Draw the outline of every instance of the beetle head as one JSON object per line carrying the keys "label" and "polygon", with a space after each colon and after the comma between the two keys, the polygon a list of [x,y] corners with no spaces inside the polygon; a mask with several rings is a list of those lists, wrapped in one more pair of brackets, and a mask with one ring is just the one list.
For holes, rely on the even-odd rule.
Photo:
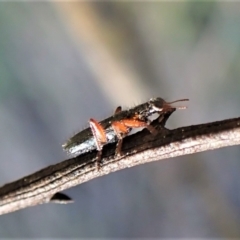
{"label": "beetle head", "polygon": [[182,99],[171,102],[167,102],[161,98],[159,97],[157,98],[151,98],[149,101],[149,114],[151,114],[158,113],[166,111],[170,109],[186,109],[186,106],[175,106],[171,104],[182,101],[189,101],[189,99]]}

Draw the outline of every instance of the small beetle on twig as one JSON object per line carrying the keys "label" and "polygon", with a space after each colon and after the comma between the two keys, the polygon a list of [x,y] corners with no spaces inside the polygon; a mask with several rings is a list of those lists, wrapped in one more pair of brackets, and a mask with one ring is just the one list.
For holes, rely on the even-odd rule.
{"label": "small beetle on twig", "polygon": [[148,129],[152,134],[157,134],[157,130],[152,126],[150,125],[151,121],[149,117],[155,113],[159,114],[158,118],[160,123],[162,120],[162,114],[171,109],[185,109],[185,106],[181,107],[173,106],[172,104],[177,102],[184,101],[188,101],[188,99],[182,99],[171,102],[167,102],[161,98],[152,98],[147,102],[134,107],[127,110],[122,111],[121,106],[117,108],[113,116],[110,117],[99,122],[91,118],[89,121],[90,128],[87,128],[70,138],[63,146],[64,150],[65,150],[72,155],[76,156],[96,149],[98,150],[97,159],[98,157],[98,166],[101,159],[102,149],[104,145],[117,141],[118,141],[116,150],[116,154],[121,154],[121,150],[123,138],[128,135],[130,131],[134,128],[139,128],[143,127]]}

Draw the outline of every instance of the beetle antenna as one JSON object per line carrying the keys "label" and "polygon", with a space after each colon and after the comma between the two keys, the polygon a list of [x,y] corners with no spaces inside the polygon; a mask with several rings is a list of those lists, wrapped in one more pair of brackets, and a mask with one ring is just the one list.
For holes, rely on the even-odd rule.
{"label": "beetle antenna", "polygon": [[170,104],[182,101],[189,101],[189,99],[178,99],[180,100],[176,100],[172,102],[167,102],[167,104]]}
{"label": "beetle antenna", "polygon": [[[189,99],[178,99],[180,100],[176,100],[172,102],[166,102],[166,104],[171,106],[171,104],[182,101],[189,101]],[[184,106],[177,106],[179,107],[175,107],[173,108],[181,109],[185,109],[188,107]]]}

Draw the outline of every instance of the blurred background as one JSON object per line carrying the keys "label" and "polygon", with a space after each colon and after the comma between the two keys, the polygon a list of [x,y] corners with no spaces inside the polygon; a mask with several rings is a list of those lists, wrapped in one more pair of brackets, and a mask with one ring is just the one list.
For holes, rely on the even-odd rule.
{"label": "blurred background", "polygon": [[[174,112],[167,124],[168,129],[240,116],[239,102],[240,72],[240,3],[206,2],[194,3],[189,1],[178,3],[129,3],[125,2],[85,3],[0,3],[0,127],[1,131],[0,150],[0,181],[2,185],[68,158],[61,148],[62,144],[75,133],[86,127],[90,117],[100,120],[111,115],[118,105],[128,108],[154,97],[159,96],[170,101],[182,98],[190,98],[187,110]],[[236,146],[152,163],[117,172],[94,180],[64,191],[75,200],[74,204],[65,205],[49,204],[28,208],[0,217],[0,238],[61,238],[86,237],[113,238],[208,237],[240,237],[240,147]]]}

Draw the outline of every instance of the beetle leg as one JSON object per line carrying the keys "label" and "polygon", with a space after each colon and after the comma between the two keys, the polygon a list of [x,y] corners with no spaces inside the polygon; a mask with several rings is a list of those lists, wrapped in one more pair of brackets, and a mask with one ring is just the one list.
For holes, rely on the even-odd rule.
{"label": "beetle leg", "polygon": [[126,126],[121,122],[123,121],[114,121],[116,122],[112,122],[112,127],[118,139],[117,147],[116,150],[115,155],[121,155],[121,151],[123,138],[124,137],[130,132],[131,128]]}
{"label": "beetle leg", "polygon": [[115,111],[114,114],[115,115],[118,113],[122,111],[122,107],[120,106],[118,106]]}
{"label": "beetle leg", "polygon": [[107,139],[106,134],[104,129],[101,125],[100,123],[93,119],[90,119],[89,122],[90,127],[95,141],[98,152],[97,155],[97,166],[98,170],[100,168],[100,164],[102,153],[102,149],[104,145],[107,141]]}
{"label": "beetle leg", "polygon": [[118,139],[117,147],[116,149],[116,153],[117,155],[121,155],[121,151],[123,139],[131,130],[133,128],[146,127],[149,131],[151,134],[155,135],[159,132],[156,129],[147,122],[135,119],[122,119],[124,120],[112,122],[112,126],[116,135]]}
{"label": "beetle leg", "polygon": [[126,127],[134,128],[145,127],[148,129],[151,134],[156,135],[158,133],[156,129],[147,122],[135,119],[131,120],[133,119],[125,119],[121,121]]}

